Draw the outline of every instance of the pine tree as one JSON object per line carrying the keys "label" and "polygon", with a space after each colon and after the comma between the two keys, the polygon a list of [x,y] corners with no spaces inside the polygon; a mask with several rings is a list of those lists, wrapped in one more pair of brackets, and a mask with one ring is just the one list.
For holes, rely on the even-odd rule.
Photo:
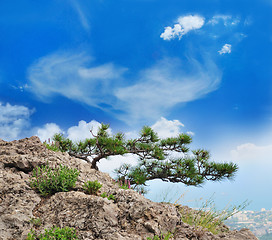
{"label": "pine tree", "polygon": [[[72,156],[82,159],[90,163],[93,169],[98,170],[97,163],[102,159],[111,156],[128,154],[128,153],[137,155],[139,159],[137,166],[132,166],[129,164],[123,164],[120,168],[115,170],[120,181],[129,180],[132,186],[136,187],[145,185],[148,180],[159,179],[170,182],[178,183],[180,182],[186,185],[201,186],[206,180],[211,181],[220,181],[226,179],[232,179],[238,170],[238,166],[232,162],[228,163],[218,163],[211,161],[209,152],[203,149],[191,151],[188,146],[192,141],[192,137],[186,134],[181,134],[176,137],[172,137],[164,139],[160,139],[155,131],[151,127],[145,126],[141,130],[139,138],[128,140],[124,139],[124,134],[118,133],[110,137],[108,130],[110,125],[102,124],[96,135],[91,131],[92,137],[81,142],[74,143],[69,139],[60,134],[54,136],[55,145],[61,152],[67,152]],[[177,158],[170,158],[166,157],[172,152],[178,152],[183,157]]]}

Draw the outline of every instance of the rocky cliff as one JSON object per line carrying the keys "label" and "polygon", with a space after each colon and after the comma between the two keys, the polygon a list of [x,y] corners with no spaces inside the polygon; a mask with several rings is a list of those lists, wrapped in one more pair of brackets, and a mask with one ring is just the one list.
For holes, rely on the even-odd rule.
{"label": "rocky cliff", "polygon": [[[181,221],[180,211],[172,204],[156,203],[146,199],[135,191],[120,189],[109,175],[90,168],[89,164],[78,159],[70,157],[67,153],[52,152],[44,147],[37,136],[16,141],[8,142],[0,140],[0,240],[13,240],[26,239],[28,233],[33,226],[30,219],[38,218],[42,221],[40,226],[36,226],[36,230],[41,232],[53,226],[63,227],[67,226],[76,228],[80,239],[102,239],[109,240],[113,239],[128,240],[145,239],[168,232],[174,233],[173,239],[185,240],[190,239],[212,240],[219,239],[234,240],[257,239],[249,230],[231,231],[218,235],[214,235],[202,229],[196,229]],[[61,164],[69,167],[78,169],[80,173],[79,178],[73,191],[57,193],[44,199],[30,187],[29,180],[32,170],[37,166],[41,166],[46,164],[52,167]],[[83,182],[96,180],[103,184],[101,192],[115,195],[115,202],[99,196],[85,194],[82,190]]]}

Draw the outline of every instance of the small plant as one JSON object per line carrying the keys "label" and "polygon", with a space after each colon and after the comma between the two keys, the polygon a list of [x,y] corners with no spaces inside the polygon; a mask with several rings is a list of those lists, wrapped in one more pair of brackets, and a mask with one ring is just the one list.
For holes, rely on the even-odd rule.
{"label": "small plant", "polygon": [[103,192],[100,196],[103,198],[104,198],[108,197],[106,193],[107,192]]}
{"label": "small plant", "polygon": [[41,226],[42,222],[43,221],[39,218],[32,218],[28,221],[35,227],[37,227]]}
{"label": "small plant", "polygon": [[99,190],[102,186],[101,182],[100,184],[97,180],[93,181],[89,181],[85,182],[83,187],[84,191],[88,194],[97,195],[97,194]]}
{"label": "small plant", "polygon": [[46,147],[48,149],[56,152],[60,151],[59,144],[59,142],[55,141],[51,141],[50,138],[48,140],[43,142],[43,143]]}
{"label": "small plant", "polygon": [[71,169],[66,166],[61,165],[53,169],[48,166],[36,167],[33,171],[32,176],[30,182],[30,186],[35,189],[43,196],[51,195],[57,192],[66,192],[70,190],[74,187],[76,182],[79,175],[79,171],[76,169]]}
{"label": "small plant", "polygon": [[57,152],[60,151],[58,146],[54,143],[52,143],[50,144],[51,143],[47,144],[49,143],[44,142],[44,146],[45,145],[47,149]]}
{"label": "small plant", "polygon": [[131,187],[130,180],[125,179],[123,183],[122,180],[118,180],[117,183],[118,183],[120,188],[122,189],[126,189],[124,190],[132,188]]}
{"label": "small plant", "polygon": [[244,209],[249,203],[246,201],[241,204],[237,206],[229,207],[227,207],[221,211],[216,211],[214,202],[211,198],[201,205],[203,206],[197,210],[195,210],[187,208],[180,208],[181,217],[182,221],[197,228],[200,227],[206,228],[209,231],[214,234],[218,234],[225,231],[229,230],[223,227],[223,225],[224,221]]}
{"label": "small plant", "polygon": [[115,201],[115,196],[112,194],[109,195],[109,196],[105,193],[107,192],[103,192],[100,196],[103,198],[108,198],[106,199]]}
{"label": "small plant", "polygon": [[111,200],[115,201],[115,196],[112,194],[110,194],[107,198],[109,199],[107,200]]}
{"label": "small plant", "polygon": [[104,192],[99,196],[103,198],[109,197],[108,196],[106,192],[105,192]]}
{"label": "small plant", "polygon": [[73,228],[66,227],[64,228],[53,227],[49,230],[45,229],[45,233],[38,235],[35,231],[31,230],[31,231],[28,235],[26,240],[49,240],[53,239],[58,240],[78,240],[76,230]]}
{"label": "small plant", "polygon": [[165,234],[161,234],[160,236],[156,235],[152,238],[148,237],[147,240],[168,240],[172,238],[173,236],[174,235],[170,232],[169,232]]}

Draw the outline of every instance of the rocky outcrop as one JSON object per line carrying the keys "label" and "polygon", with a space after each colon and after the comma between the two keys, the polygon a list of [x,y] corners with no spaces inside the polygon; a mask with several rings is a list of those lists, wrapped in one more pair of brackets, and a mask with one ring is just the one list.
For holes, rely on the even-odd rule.
{"label": "rocky outcrop", "polygon": [[[250,231],[245,229],[240,231],[230,231],[220,235],[214,235],[202,229],[196,229],[182,222],[180,212],[173,204],[156,203],[144,198],[145,197],[132,190],[128,190],[120,189],[109,175],[92,169],[88,163],[72,157],[65,153],[52,152],[45,147],[36,136],[12,142],[6,142],[0,139],[0,240],[15,240],[26,239],[28,233],[33,226],[29,219],[37,218],[41,218],[41,225],[36,227],[37,231],[41,231],[54,225],[60,227],[68,226],[76,228],[79,235],[79,239],[132,240],[140,240],[171,231],[175,233],[173,239],[187,240],[189,239],[212,240],[219,239],[234,240],[257,239]],[[47,164],[52,167],[61,164],[69,167],[78,169],[80,172],[79,179],[73,191],[67,192],[60,192],[44,199],[29,186],[29,178],[34,167]],[[101,191],[106,193],[115,195],[115,201],[110,200],[98,196],[85,194],[82,190],[83,183],[89,180],[93,181],[96,180],[103,184]]]}

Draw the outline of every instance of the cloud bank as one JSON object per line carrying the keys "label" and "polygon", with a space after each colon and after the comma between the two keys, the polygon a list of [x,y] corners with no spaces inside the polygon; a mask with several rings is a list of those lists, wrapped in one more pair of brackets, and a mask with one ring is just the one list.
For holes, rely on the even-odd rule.
{"label": "cloud bank", "polygon": [[187,16],[179,17],[177,21],[178,23],[173,26],[175,27],[166,26],[164,32],[159,36],[164,40],[171,40],[177,38],[180,40],[184,35],[193,30],[200,29],[204,24],[205,20],[203,17],[196,15],[189,15]]}
{"label": "cloud bank", "polygon": [[50,138],[50,141],[52,141],[54,134],[59,133],[63,133],[63,132],[57,124],[53,123],[47,123],[42,127],[35,130],[34,131],[34,135],[38,136],[42,142],[46,141],[48,142]]}
{"label": "cloud bank", "polygon": [[[84,140],[87,138],[91,138],[93,137],[90,131],[91,129],[93,133],[93,135],[97,134],[98,129],[101,127],[101,123],[97,122],[98,121],[93,120],[87,123],[86,121],[82,120],[80,120],[77,126],[73,126],[69,128],[68,129],[67,131],[61,130],[60,126],[59,126],[55,123],[48,123],[41,127],[34,130],[34,135],[37,135],[40,139],[41,141],[45,141],[53,138],[54,134],[58,133],[62,133],[63,134],[70,139],[75,142],[82,141],[80,140]],[[111,129],[108,129],[108,132],[111,136],[112,132]]]}
{"label": "cloud bank", "polygon": [[30,125],[29,120],[30,120],[30,116],[33,112],[34,111],[24,106],[18,105],[12,105],[8,103],[5,105],[0,102],[0,138],[7,141],[18,139],[22,137],[26,130]]}
{"label": "cloud bank", "polygon": [[271,164],[272,146],[272,145],[260,146],[257,145],[253,143],[247,143],[237,146],[235,150],[231,150],[231,156],[234,160],[239,162],[242,163],[258,163],[262,162],[263,163],[267,161],[267,163]]}

